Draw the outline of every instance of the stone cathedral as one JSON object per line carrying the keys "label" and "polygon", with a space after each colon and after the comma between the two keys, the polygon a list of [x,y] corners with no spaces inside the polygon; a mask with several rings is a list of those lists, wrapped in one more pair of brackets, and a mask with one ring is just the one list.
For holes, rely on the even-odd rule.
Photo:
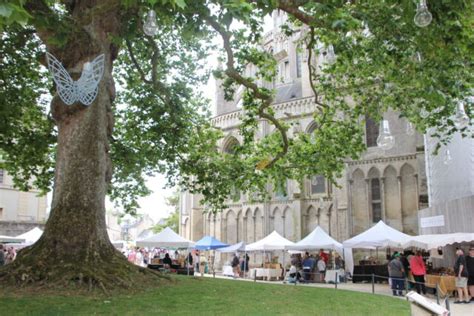
{"label": "stone cathedral", "polygon": [[[292,180],[287,181],[286,192],[272,192],[271,201],[259,203],[250,202],[244,194],[234,197],[226,209],[217,214],[203,213],[203,207],[200,203],[200,196],[184,192],[181,197],[180,216],[180,235],[195,241],[206,235],[211,235],[229,244],[243,241],[250,243],[259,240],[275,230],[289,240],[298,241],[302,239],[318,225],[327,231],[332,237],[341,242],[369,228],[380,220],[397,229],[409,234],[418,234],[418,210],[428,207],[425,168],[424,137],[417,133],[407,133],[407,121],[399,118],[397,113],[389,112],[383,116],[389,122],[391,131],[396,141],[395,146],[387,151],[378,148],[376,142],[379,131],[379,124],[369,119],[366,122],[366,151],[358,161],[347,160],[344,175],[338,181],[338,187],[331,185],[323,176],[309,176],[302,189]],[[266,50],[273,53],[278,62],[278,75],[272,83],[259,83],[276,89],[274,108],[277,117],[293,124],[294,128],[288,133],[299,132],[311,133],[315,127],[312,116],[316,106],[313,101],[308,75],[307,55],[297,49],[299,36],[298,32],[289,38],[279,31],[279,26],[286,21],[286,15],[275,11],[273,15],[273,30],[265,36],[262,44]],[[221,141],[220,148],[223,152],[230,152],[235,144],[241,141],[238,130],[241,107],[242,90],[238,90],[232,102],[225,101],[222,88],[217,80],[216,99],[216,115],[211,122],[223,130],[227,136]],[[258,132],[260,136],[272,133],[274,128],[267,122],[261,119]],[[245,75],[251,75],[257,70],[248,65]],[[321,56],[313,62],[320,62]]]}

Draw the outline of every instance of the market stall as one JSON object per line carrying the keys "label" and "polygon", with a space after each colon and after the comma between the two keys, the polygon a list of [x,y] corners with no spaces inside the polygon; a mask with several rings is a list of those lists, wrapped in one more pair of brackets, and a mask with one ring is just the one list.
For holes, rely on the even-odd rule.
{"label": "market stall", "polygon": [[[246,255],[246,245],[244,241],[231,245],[227,247],[216,249],[217,252],[224,253],[229,253],[244,252]],[[222,270],[222,274],[225,276],[230,276],[234,277],[233,267],[229,264],[231,263],[227,263],[223,265]],[[245,274],[246,269],[244,265],[243,271]],[[244,260],[246,263],[245,259]]]}
{"label": "market stall", "polygon": [[[397,248],[401,248],[412,239],[412,236],[403,233],[387,225],[383,221],[379,221],[377,224],[367,230],[356,236],[343,242],[342,244],[344,248],[351,248],[374,249],[390,247]],[[386,264],[378,264],[377,262],[365,261],[354,266],[353,275],[353,282],[355,283],[365,281],[370,282],[372,278],[371,273],[383,277],[376,280],[377,281],[385,281],[388,277],[388,270]]]}
{"label": "market stall", "polygon": [[[287,246],[286,249],[291,250],[298,250],[307,251],[323,249],[329,249],[335,251],[341,255],[345,263],[345,268],[348,272],[353,270],[353,262],[352,249],[348,248],[344,249],[341,243],[338,242],[330,236],[318,225],[314,230],[303,239],[293,245]],[[344,270],[336,269],[335,268],[326,271],[326,275],[329,275],[329,278],[326,278],[326,282],[331,282],[336,281],[335,277],[336,273],[340,276],[344,276]]]}
{"label": "market stall", "polygon": [[[214,250],[221,248],[228,247],[229,245],[222,242],[215,238],[211,236],[204,236],[203,238],[196,242],[195,247],[193,247],[197,250],[203,250],[207,251]],[[215,266],[214,268],[215,255],[211,255],[209,265],[213,274],[215,274]],[[204,273],[204,267],[201,263],[200,266],[201,270],[202,269],[201,273]]]}
{"label": "market stall", "polygon": [[[275,231],[262,239],[246,246],[246,252],[257,251],[264,252],[262,253],[273,251],[283,251],[283,268],[285,263],[285,251],[287,247],[295,245],[294,243],[283,237]],[[278,264],[279,268],[274,267],[272,268],[266,268],[265,266],[266,262],[263,262],[262,268],[263,270],[256,271],[254,272],[250,271],[250,275],[256,277],[269,278],[275,277],[277,275],[280,277],[284,277],[284,271],[282,267]]]}
{"label": "market stall", "polygon": [[[188,249],[187,254],[190,248],[194,247],[195,243],[182,237],[176,234],[171,228],[167,227],[163,230],[157,234],[136,242],[137,247],[161,248],[184,249]],[[180,274],[194,274],[194,269],[188,265],[183,262],[176,261],[172,266],[173,270]],[[154,261],[147,266],[150,268],[159,269],[163,267],[163,263],[162,263],[159,258],[158,262]]]}

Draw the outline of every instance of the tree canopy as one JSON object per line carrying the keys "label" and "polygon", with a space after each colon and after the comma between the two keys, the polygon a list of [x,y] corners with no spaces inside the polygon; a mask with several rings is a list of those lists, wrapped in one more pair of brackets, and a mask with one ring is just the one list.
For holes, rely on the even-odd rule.
{"label": "tree canopy", "polygon": [[[472,118],[474,43],[474,4],[467,0],[428,1],[428,7],[434,19],[428,27],[417,27],[413,21],[417,5],[411,0],[357,1],[321,0],[317,1],[291,0],[218,0],[206,1],[162,0],[52,1],[48,0],[34,1],[17,0],[0,3],[1,54],[0,100],[1,104],[0,147],[2,166],[15,176],[15,184],[25,189],[32,175],[36,178],[36,185],[45,190],[50,190],[53,174],[56,131],[53,120],[44,107],[54,89],[43,65],[46,47],[68,49],[69,53],[57,57],[68,66],[79,51],[92,48],[74,46],[83,28],[94,15],[110,11],[110,19],[119,24],[119,32],[110,39],[116,46],[113,77],[118,84],[117,97],[112,107],[115,125],[110,142],[110,151],[114,169],[108,193],[130,213],[137,208],[137,197],[148,194],[144,177],[166,172],[171,183],[203,195],[205,204],[220,209],[234,190],[260,192],[264,198],[268,181],[278,184],[287,179],[301,180],[308,175],[321,174],[333,181],[339,176],[347,159],[356,159],[364,151],[363,128],[365,115],[379,121],[388,109],[392,109],[413,123],[419,132],[435,135],[445,145],[457,131],[466,137],[473,137],[471,125],[457,128],[453,119],[458,102],[465,102],[466,114]],[[308,59],[308,69],[317,106],[314,117],[317,127],[312,135],[289,135],[289,125],[276,117],[273,109],[274,91],[257,84],[257,80],[271,81],[276,73],[275,57],[262,49],[263,17],[278,9],[288,14],[289,20],[282,30],[288,37],[297,38],[301,51]],[[244,140],[232,154],[222,153],[216,144],[225,134],[210,123],[209,103],[195,88],[207,80],[210,69],[206,68],[206,56],[215,48],[211,43],[214,36],[220,37],[223,69],[214,69],[214,75],[222,81],[229,99],[240,85],[245,87],[241,132]],[[153,36],[145,35],[142,27],[148,10],[155,10],[158,33]],[[265,119],[275,126],[277,132],[258,140],[255,133],[259,119]],[[335,61],[322,67],[313,62],[315,56],[323,53],[331,44],[336,55]],[[244,70],[249,63],[258,68],[256,77],[245,77]]]}

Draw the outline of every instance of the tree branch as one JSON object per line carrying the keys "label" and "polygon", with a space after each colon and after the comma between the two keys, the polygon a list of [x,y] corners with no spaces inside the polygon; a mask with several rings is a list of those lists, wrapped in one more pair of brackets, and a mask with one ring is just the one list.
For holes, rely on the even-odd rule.
{"label": "tree branch", "polygon": [[139,64],[134,54],[133,49],[131,42],[127,39],[125,40],[127,48],[130,58],[134,66],[138,72],[143,82],[149,84],[153,83],[150,80],[146,79],[146,76],[143,70]]}
{"label": "tree branch", "polygon": [[235,68],[234,63],[234,55],[231,43],[231,34],[215,20],[210,15],[206,15],[202,17],[214,30],[218,32],[223,40],[224,46],[227,56],[227,62],[226,64],[227,68],[225,71],[226,75],[247,88],[252,91],[252,94],[263,102],[258,109],[259,116],[271,122],[279,131],[281,135],[283,143],[281,150],[265,167],[271,167],[280,159],[285,156],[288,151],[289,143],[285,127],[272,115],[264,111],[269,107],[270,107],[273,101],[273,97],[269,94],[262,92],[258,85],[242,76]]}

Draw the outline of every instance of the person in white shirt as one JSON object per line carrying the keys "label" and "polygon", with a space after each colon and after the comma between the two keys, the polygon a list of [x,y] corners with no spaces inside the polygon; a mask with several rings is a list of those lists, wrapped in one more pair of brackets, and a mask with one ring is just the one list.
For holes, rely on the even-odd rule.
{"label": "person in white shirt", "polygon": [[317,267],[320,274],[320,282],[324,282],[326,266],[326,264],[323,258],[321,257],[320,257],[317,263]]}

